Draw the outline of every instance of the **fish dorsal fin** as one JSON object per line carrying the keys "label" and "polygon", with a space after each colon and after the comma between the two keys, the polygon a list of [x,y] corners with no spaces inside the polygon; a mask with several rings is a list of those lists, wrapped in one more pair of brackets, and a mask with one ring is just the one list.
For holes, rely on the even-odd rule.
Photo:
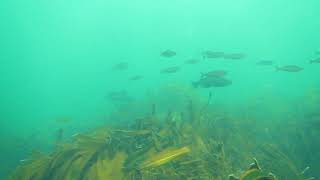
{"label": "fish dorsal fin", "polygon": [[253,160],[254,162],[250,164],[249,170],[253,169],[257,169],[260,170],[261,169],[259,165],[257,160],[255,159],[257,158],[253,158]]}

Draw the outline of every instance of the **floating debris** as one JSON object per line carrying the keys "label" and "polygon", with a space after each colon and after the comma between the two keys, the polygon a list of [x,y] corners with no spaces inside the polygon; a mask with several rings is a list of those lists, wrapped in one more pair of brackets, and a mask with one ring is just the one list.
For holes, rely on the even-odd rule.
{"label": "floating debris", "polygon": [[192,83],[192,84],[195,88],[200,87],[204,88],[219,87],[223,87],[228,86],[232,84],[232,81],[222,77],[212,76],[208,77],[202,78],[201,79],[197,81]]}
{"label": "floating debris", "polygon": [[128,63],[126,62],[120,62],[122,63],[115,64],[112,68],[112,70],[124,70],[128,69]]}
{"label": "floating debris", "polygon": [[178,66],[175,66],[171,67],[165,68],[160,71],[160,73],[165,74],[175,73],[179,71],[180,69],[180,67]]}
{"label": "floating debris", "polygon": [[285,65],[287,66],[277,67],[276,66],[276,71],[280,71],[293,72],[298,72],[303,70],[305,68],[300,67],[296,65]]}
{"label": "floating debris", "polygon": [[202,56],[205,60],[206,58],[210,59],[214,59],[223,58],[225,53],[223,52],[217,51],[213,51],[207,50],[209,51],[204,51],[202,54]]}
{"label": "floating debris", "polygon": [[160,55],[163,57],[170,58],[176,56],[177,53],[174,51],[168,49],[168,50],[163,51]]}
{"label": "floating debris", "polygon": [[267,60],[261,60],[263,61],[259,61],[255,64],[262,66],[270,66],[274,64],[273,61]]}

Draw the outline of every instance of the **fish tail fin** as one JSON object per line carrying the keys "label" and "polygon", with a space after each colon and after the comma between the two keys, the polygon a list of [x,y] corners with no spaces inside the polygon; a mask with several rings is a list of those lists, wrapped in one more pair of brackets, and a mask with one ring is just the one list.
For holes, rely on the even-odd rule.
{"label": "fish tail fin", "polygon": [[276,66],[275,65],[275,70],[276,72],[280,71],[280,67]]}
{"label": "fish tail fin", "polygon": [[200,73],[200,78],[201,78],[205,77],[205,73],[201,72]]}
{"label": "fish tail fin", "polygon": [[314,60],[310,60],[309,62],[310,64],[314,63]]}

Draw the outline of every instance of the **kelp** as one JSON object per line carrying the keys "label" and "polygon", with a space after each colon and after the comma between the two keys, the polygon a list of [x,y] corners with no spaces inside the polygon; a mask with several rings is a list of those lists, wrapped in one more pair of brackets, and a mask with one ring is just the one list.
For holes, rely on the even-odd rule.
{"label": "kelp", "polygon": [[51,157],[45,155],[40,153],[36,153],[38,154],[36,155],[33,154],[31,158],[27,160],[26,160],[17,168],[16,172],[19,172],[14,174],[8,179],[31,180],[29,179],[35,180],[39,180],[44,179],[42,178],[46,176],[47,169],[48,169],[50,165]]}
{"label": "kelp", "polygon": [[183,148],[175,149],[171,149],[165,150],[154,156],[149,157],[151,158],[145,160],[140,167],[140,169],[153,168],[160,166],[169,162],[191,151],[189,147],[181,147]]}
{"label": "kelp", "polygon": [[120,124],[115,126],[108,126],[99,128],[88,133],[74,135],[70,140],[57,145],[55,150],[49,154],[36,153],[28,160],[22,163],[8,179],[13,180],[39,180],[43,179],[50,180],[103,180],[107,179],[124,180],[152,180],[165,179],[180,180],[185,179],[204,180],[215,179],[222,180],[227,178],[229,174],[234,173],[240,175],[239,170],[247,165],[253,155],[258,158],[265,169],[276,174],[281,179],[305,179],[294,161],[279,145],[272,141],[266,142],[255,138],[256,133],[264,130],[256,126],[254,120],[246,117],[243,119],[229,115],[224,112],[209,112],[209,102],[203,106],[196,105],[190,100],[186,106],[186,110],[181,112],[168,111],[164,116],[158,116],[155,104],[151,104],[151,112],[144,117],[133,119],[131,123],[124,126]]}

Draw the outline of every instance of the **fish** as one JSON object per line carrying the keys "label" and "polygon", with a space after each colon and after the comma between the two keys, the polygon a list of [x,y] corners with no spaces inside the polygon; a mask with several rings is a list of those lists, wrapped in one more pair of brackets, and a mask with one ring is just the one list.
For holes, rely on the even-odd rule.
{"label": "fish", "polygon": [[319,58],[315,58],[315,59],[309,61],[309,63],[312,63],[310,64],[315,63],[320,63],[320,56]]}
{"label": "fish", "polygon": [[204,88],[219,87],[223,87],[228,86],[232,84],[232,81],[222,77],[218,77],[212,76],[213,77],[208,77],[202,78],[199,80],[195,82],[192,82],[193,87],[197,88],[198,87]]}
{"label": "fish", "polygon": [[159,54],[163,57],[170,58],[175,56],[178,54],[176,52],[168,49],[169,50],[166,50],[160,53],[162,54]]}
{"label": "fish", "polygon": [[128,69],[128,63],[126,62],[123,62],[116,64],[111,68],[114,70],[124,70]]}
{"label": "fish", "polygon": [[180,69],[180,67],[176,66],[171,67],[165,68],[160,71],[160,73],[164,74],[175,73],[179,71]]}
{"label": "fish", "polygon": [[185,61],[185,64],[196,64],[200,62],[200,60],[198,59],[189,59]]}
{"label": "fish", "polygon": [[223,58],[225,53],[223,52],[217,51],[213,51],[207,50],[209,51],[204,51],[202,54],[203,59],[207,59],[206,58],[210,59],[214,59]]}
{"label": "fish", "polygon": [[296,65],[285,65],[287,66],[277,67],[276,66],[276,71],[280,71],[293,72],[298,72],[303,70],[305,68],[300,67]]}
{"label": "fish", "polygon": [[260,60],[262,61],[258,61],[256,64],[256,65],[267,66],[273,65],[273,61],[267,60]]}
{"label": "fish", "polygon": [[139,80],[143,78],[144,77],[140,75],[136,75],[131,77],[128,79],[134,81]]}
{"label": "fish", "polygon": [[210,71],[205,73],[201,73],[201,78],[208,77],[222,77],[226,75],[227,73],[227,71],[223,70],[212,70],[214,71]]}
{"label": "fish", "polygon": [[240,60],[245,58],[246,56],[246,54],[240,53],[231,53],[229,54],[224,54],[224,58],[223,56],[224,59],[233,60]]}

